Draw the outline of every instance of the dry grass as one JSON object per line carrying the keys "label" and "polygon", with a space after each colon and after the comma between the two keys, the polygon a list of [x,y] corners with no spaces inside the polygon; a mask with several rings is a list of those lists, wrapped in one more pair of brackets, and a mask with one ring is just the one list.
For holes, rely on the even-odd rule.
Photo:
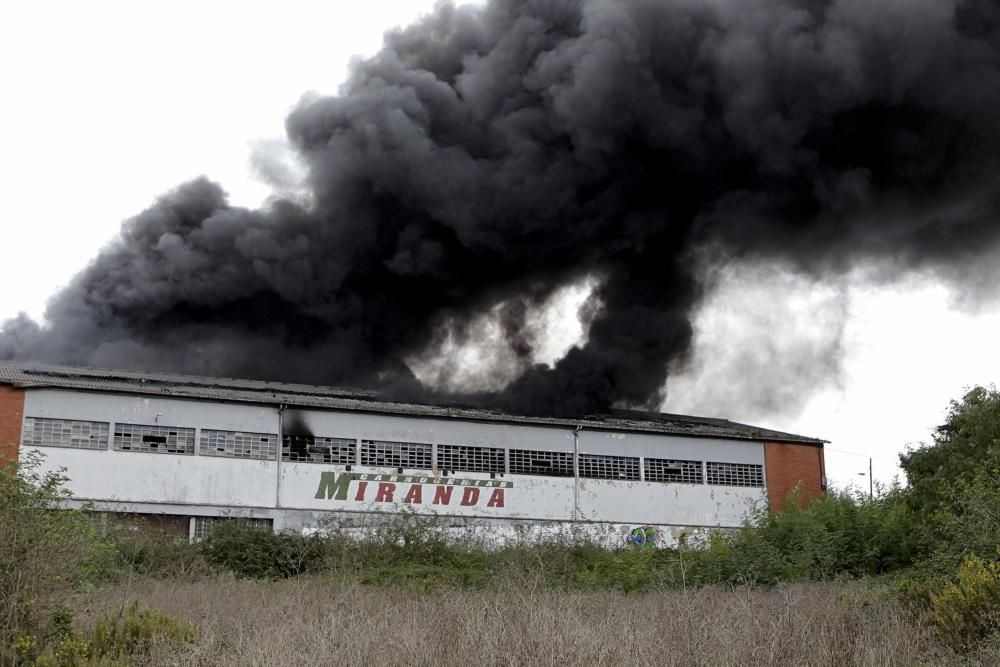
{"label": "dry grass", "polygon": [[[769,590],[746,588],[730,589],[672,590],[636,595],[607,592],[566,592],[534,589],[530,581],[514,581],[486,590],[443,589],[427,592],[413,588],[364,586],[325,578],[302,578],[272,583],[216,578],[195,582],[144,580],[100,593],[80,616],[84,621],[134,599],[197,622],[202,630],[197,646],[159,650],[149,658],[149,664],[206,665],[346,665],[363,663],[421,665],[476,663],[495,665],[560,664],[752,665],[901,665],[954,663],[958,659],[940,648],[928,631],[915,626],[892,601],[861,584],[801,584]],[[991,664],[986,655],[971,664]]]}

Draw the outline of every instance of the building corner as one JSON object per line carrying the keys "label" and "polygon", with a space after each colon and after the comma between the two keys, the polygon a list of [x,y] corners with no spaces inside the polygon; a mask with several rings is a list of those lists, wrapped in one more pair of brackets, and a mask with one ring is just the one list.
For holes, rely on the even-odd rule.
{"label": "building corner", "polygon": [[769,507],[774,511],[780,511],[785,505],[793,491],[797,491],[796,502],[801,507],[805,507],[812,499],[824,496],[826,487],[824,450],[822,445],[779,442],[765,442],[764,447],[767,495]]}
{"label": "building corner", "polygon": [[17,460],[19,451],[24,410],[24,390],[20,388],[9,385],[0,384],[0,466],[4,466]]}

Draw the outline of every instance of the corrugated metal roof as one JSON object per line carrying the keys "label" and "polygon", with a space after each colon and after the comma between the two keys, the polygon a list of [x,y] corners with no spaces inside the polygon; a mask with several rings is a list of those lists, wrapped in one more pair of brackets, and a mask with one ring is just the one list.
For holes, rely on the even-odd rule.
{"label": "corrugated metal roof", "polygon": [[445,418],[475,421],[616,431],[760,441],[791,442],[821,446],[826,441],[719,419],[660,413],[618,410],[606,415],[595,415],[576,419],[517,415],[489,409],[420,404],[389,401],[370,391],[264,381],[49,365],[28,362],[0,361],[0,383],[21,387],[54,388],[234,402],[351,411],[404,416]]}

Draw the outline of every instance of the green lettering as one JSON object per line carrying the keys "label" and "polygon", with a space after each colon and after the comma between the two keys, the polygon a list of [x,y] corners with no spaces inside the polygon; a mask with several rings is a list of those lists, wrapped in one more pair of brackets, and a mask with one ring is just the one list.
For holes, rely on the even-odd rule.
{"label": "green lettering", "polygon": [[333,498],[339,500],[346,500],[352,475],[348,473],[342,474],[338,477],[334,471],[321,472],[319,484],[315,497],[317,499],[328,499]]}

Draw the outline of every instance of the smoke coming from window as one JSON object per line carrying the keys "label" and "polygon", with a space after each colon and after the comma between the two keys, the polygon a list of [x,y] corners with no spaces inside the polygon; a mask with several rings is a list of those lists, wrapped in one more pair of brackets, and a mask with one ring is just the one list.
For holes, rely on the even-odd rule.
{"label": "smoke coming from window", "polygon": [[[987,0],[510,0],[472,7],[441,6],[414,26],[387,34],[382,51],[355,65],[339,96],[304,99],[285,122],[289,141],[307,169],[304,196],[277,198],[259,211],[231,207],[221,186],[201,178],[175,188],[138,216],[49,304],[44,325],[21,317],[2,325],[0,357],[382,388],[399,396],[472,402],[524,412],[587,413],[616,405],[657,407],[670,369],[682,366],[693,345],[692,317],[708,292],[706,277],[729,265],[780,267],[814,281],[834,280],[859,266],[875,267],[881,277],[929,271],[970,294],[986,288],[1000,237],[1000,9]],[[514,372],[502,388],[463,393],[423,387],[406,364],[486,314],[496,313]],[[589,280],[595,286],[581,312],[586,335],[552,365],[534,363],[537,323],[530,314],[557,291]]]}

